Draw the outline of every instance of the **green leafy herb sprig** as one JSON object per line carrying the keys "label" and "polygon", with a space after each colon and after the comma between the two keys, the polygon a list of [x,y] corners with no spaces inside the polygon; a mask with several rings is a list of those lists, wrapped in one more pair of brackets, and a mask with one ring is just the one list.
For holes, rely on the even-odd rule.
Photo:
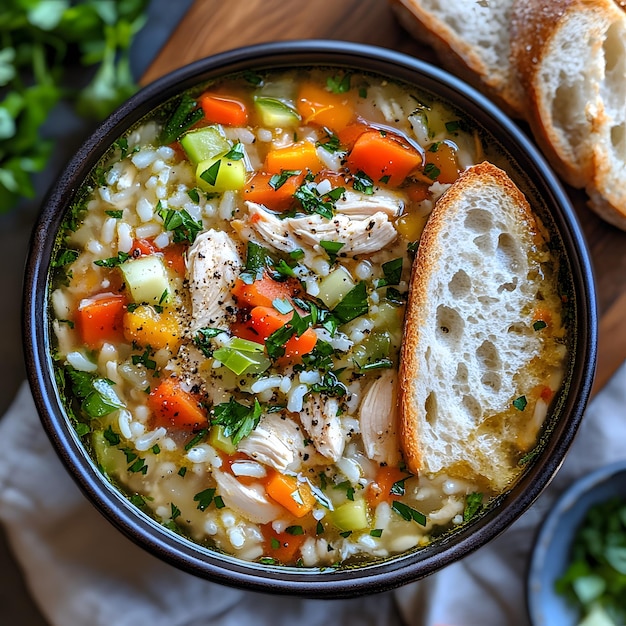
{"label": "green leafy herb sprig", "polygon": [[[138,89],[130,71],[129,52],[134,35],[143,27],[148,0],[3,0],[0,12],[0,151],[0,214],[11,210],[21,198],[34,198],[33,175],[46,167],[54,144],[42,136],[41,127],[57,103],[63,98],[73,104],[78,114],[86,118],[102,119]],[[71,88],[68,70],[76,57],[84,67],[95,67],[95,72],[87,85],[80,88]]]}

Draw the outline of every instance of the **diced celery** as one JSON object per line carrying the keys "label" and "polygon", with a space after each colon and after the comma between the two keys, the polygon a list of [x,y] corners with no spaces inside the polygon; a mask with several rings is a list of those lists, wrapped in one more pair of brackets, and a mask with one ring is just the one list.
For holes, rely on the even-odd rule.
{"label": "diced celery", "polygon": [[378,362],[389,357],[391,346],[391,334],[387,331],[374,331],[367,336],[359,345],[355,346],[353,353],[353,358],[359,367],[364,367],[370,364]]}
{"label": "diced celery", "polygon": [[300,115],[291,107],[280,100],[274,98],[261,96],[255,98],[254,102],[256,110],[263,126],[274,128],[284,128],[298,125],[300,121]]}
{"label": "diced celery", "polygon": [[348,501],[336,508],[331,514],[334,525],[343,531],[352,531],[361,530],[367,528],[369,524],[367,513],[367,505],[363,499],[359,499],[352,501]]}
{"label": "diced celery", "polygon": [[245,184],[246,172],[246,168],[243,159],[237,160],[226,159],[223,154],[222,156],[206,159],[199,162],[196,169],[196,181],[198,186],[207,193],[222,192],[231,190],[235,191],[243,188]]}
{"label": "diced celery", "polygon": [[253,341],[244,339],[237,337],[232,337],[228,343],[228,347],[233,349],[242,351],[246,352],[261,353],[264,351],[264,345]]}
{"label": "diced celery", "polygon": [[373,317],[374,328],[383,328],[393,332],[401,327],[402,321],[401,309],[388,302],[383,301],[379,304],[377,312]]}
{"label": "diced celery", "polygon": [[224,453],[230,455],[234,454],[236,451],[236,447],[232,442],[231,438],[224,434],[224,428],[220,425],[212,425],[209,436],[209,442],[211,446]]}
{"label": "diced celery", "polygon": [[[259,374],[267,370],[270,366],[271,362],[263,353],[256,350],[251,351],[233,348],[229,345],[215,350],[213,354],[214,358],[221,362],[226,367],[238,375],[247,374]],[[254,344],[253,341],[248,343]]]}
{"label": "diced celery", "polygon": [[169,301],[170,287],[166,269],[160,257],[155,255],[148,255],[126,261],[120,265],[124,278],[133,298],[134,302],[138,303],[166,305]]}
{"label": "diced celery", "polygon": [[218,127],[214,126],[208,126],[199,129],[187,132],[180,140],[182,146],[190,160],[193,164],[197,164],[202,161],[213,158],[228,151],[231,147],[229,141],[223,136]]}
{"label": "diced celery", "polygon": [[118,475],[125,466],[124,464],[125,458],[122,451],[115,447],[110,445],[104,435],[103,431],[97,430],[92,433],[91,438],[92,446],[95,457],[99,465],[108,476]]}
{"label": "diced celery", "polygon": [[349,272],[343,266],[339,266],[319,282],[319,292],[318,297],[331,309],[336,306],[355,285]]}

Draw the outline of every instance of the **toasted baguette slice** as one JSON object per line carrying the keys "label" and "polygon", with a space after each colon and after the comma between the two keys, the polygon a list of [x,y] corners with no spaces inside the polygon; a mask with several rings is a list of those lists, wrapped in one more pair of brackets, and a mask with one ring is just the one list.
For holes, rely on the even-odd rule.
{"label": "toasted baguette slice", "polygon": [[511,15],[511,59],[529,99],[528,118],[535,138],[553,166],[568,183],[576,187],[585,187],[590,198],[590,206],[609,222],[626,229],[626,13],[612,0],[516,0]]}
{"label": "toasted baguette slice", "polygon": [[416,38],[431,46],[438,54],[441,63],[448,69],[494,98],[508,113],[517,117],[523,117],[523,93],[509,62],[509,17],[513,0],[459,0],[455,2],[442,2],[438,0],[390,0],[392,9],[405,29]]}
{"label": "toasted baguette slice", "polygon": [[467,169],[438,201],[423,232],[413,267],[407,307],[399,376],[401,427],[401,443],[408,467],[414,472],[445,473],[500,490],[513,479],[515,461],[511,453],[516,444],[524,448],[534,445],[540,424],[533,423],[531,406],[526,416],[512,406],[513,401],[538,385],[541,378],[537,365],[543,342],[533,327],[533,314],[538,296],[554,304],[556,295],[546,291],[539,265],[547,250],[525,197],[503,171],[486,162]]}

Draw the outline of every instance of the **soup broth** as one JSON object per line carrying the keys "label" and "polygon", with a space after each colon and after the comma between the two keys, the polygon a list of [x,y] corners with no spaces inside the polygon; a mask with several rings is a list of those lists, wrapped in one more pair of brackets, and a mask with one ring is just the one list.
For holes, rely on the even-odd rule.
{"label": "soup broth", "polygon": [[543,332],[543,386],[524,397],[535,423],[528,441],[511,447],[511,473],[502,484],[444,474],[412,476],[403,463],[396,422],[397,376],[405,304],[413,255],[433,204],[466,167],[485,159],[481,136],[461,114],[415,88],[374,75],[323,68],[239,74],[198,88],[165,105],[117,141],[81,193],[59,237],[50,301],[58,379],[69,416],[100,469],[141,509],[172,530],[203,545],[250,561],[319,567],[383,558],[429,544],[435,537],[465,523],[516,478],[544,420],[551,397],[558,389],[566,353],[555,262],[545,246],[546,289],[539,323]]}

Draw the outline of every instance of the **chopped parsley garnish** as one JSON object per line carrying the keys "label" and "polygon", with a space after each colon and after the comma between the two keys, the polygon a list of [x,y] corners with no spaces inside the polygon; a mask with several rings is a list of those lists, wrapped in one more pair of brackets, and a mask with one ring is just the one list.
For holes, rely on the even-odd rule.
{"label": "chopped parsley garnish", "polygon": [[214,501],[215,506],[217,509],[221,509],[225,507],[225,504],[221,496],[215,496]]}
{"label": "chopped parsley garnish", "polygon": [[380,183],[386,184],[388,183],[390,179],[390,175],[383,175],[379,180]]}
{"label": "chopped parsley garnish", "polygon": [[122,219],[123,215],[123,210],[105,210],[105,214],[115,219]]}
{"label": "chopped parsley garnish", "polygon": [[277,298],[272,301],[272,305],[279,313],[283,314],[287,314],[293,311],[293,306],[289,300]]}
{"label": "chopped parsley garnish", "polygon": [[91,429],[89,425],[81,422],[77,422],[75,425],[75,430],[78,436],[81,437],[85,435],[90,432],[91,432]]}
{"label": "chopped parsley garnish", "polygon": [[[296,329],[290,322],[270,334],[265,341],[265,346],[268,356],[273,360],[279,359],[280,357],[284,356],[286,350],[285,345],[287,341],[296,334]],[[294,318],[298,314],[294,310]]]}
{"label": "chopped parsley garnish", "polygon": [[345,75],[338,74],[332,77],[328,77],[326,83],[328,89],[333,93],[338,94],[345,93],[350,90],[351,84],[351,74],[349,73],[343,74]]}
{"label": "chopped parsley garnish", "polygon": [[298,525],[294,525],[287,527],[285,530],[286,533],[292,535],[292,536],[303,535],[304,533],[302,526]]}
{"label": "chopped parsley garnish", "polygon": [[347,393],[347,387],[341,382],[339,380],[336,373],[331,371],[328,371],[323,374],[319,383],[315,383],[311,385],[311,390],[317,393],[321,393],[331,397],[344,397]]}
{"label": "chopped parsley garnish", "polygon": [[345,193],[345,188],[341,187],[334,188],[326,194],[320,195],[315,184],[308,182],[300,186],[295,192],[294,197],[299,200],[304,211],[310,214],[318,214],[328,219],[332,219],[336,202]]}
{"label": "chopped parsley garnish", "polygon": [[264,565],[274,565],[278,563],[278,562],[275,558],[269,557],[261,557],[258,562]]}
{"label": "chopped parsley garnish", "polygon": [[403,518],[407,521],[414,521],[420,525],[425,526],[427,521],[425,515],[420,512],[397,500],[395,500],[392,504],[391,508]]}
{"label": "chopped parsley garnish", "polygon": [[145,463],[145,459],[140,457],[139,457],[134,460],[135,461],[128,466],[128,471],[134,473],[141,473],[145,475],[147,473],[148,467]]}
{"label": "chopped parsley garnish", "polygon": [[160,453],[161,452],[160,447],[158,444],[155,444],[151,449],[152,453],[156,455]]}
{"label": "chopped parsley garnish", "polygon": [[171,503],[171,519],[174,520],[178,518],[181,514],[181,512],[179,508],[173,503]]}
{"label": "chopped parsley garnish", "polygon": [[541,330],[547,327],[547,323],[542,320],[538,320],[533,323],[533,328],[536,332],[537,331]]}
{"label": "chopped parsley garnish", "polygon": [[267,249],[249,240],[247,247],[247,251],[245,271],[240,274],[239,278],[246,284],[251,284],[262,277],[266,269],[275,265],[275,259]]}
{"label": "chopped parsley garnish", "polygon": [[338,242],[321,240],[320,245],[327,253],[332,265],[336,260],[337,255],[341,249],[346,244],[343,242]]}
{"label": "chopped parsley garnish", "polygon": [[103,435],[106,440],[111,446],[115,446],[119,445],[120,441],[120,436],[112,430],[111,424],[103,431]]}
{"label": "chopped parsley garnish", "polygon": [[358,317],[367,313],[369,309],[367,291],[365,282],[362,281],[356,284],[332,310],[333,315],[339,320],[340,324],[344,324]]}
{"label": "chopped parsley garnish", "polygon": [[184,478],[187,472],[187,468],[186,466],[182,466],[178,471],[177,474],[183,478]]}
{"label": "chopped parsley garnish", "polygon": [[73,263],[78,257],[80,253],[76,250],[68,249],[64,249],[56,258],[52,263],[52,267],[58,268]]}
{"label": "chopped parsley garnish", "polygon": [[208,434],[209,430],[205,428],[200,430],[184,447],[185,451],[189,451],[190,450],[204,439]]}
{"label": "chopped parsley garnish", "polygon": [[[128,154],[128,141],[126,137],[121,137],[113,143],[120,151],[120,160],[125,159]],[[109,213],[108,211],[105,213]]]}
{"label": "chopped parsley garnish", "polygon": [[427,163],[424,168],[424,174],[432,180],[436,180],[441,173],[439,168],[435,164],[431,163]]}
{"label": "chopped parsley garnish", "polygon": [[344,531],[339,533],[341,537],[345,538],[349,537],[352,533],[352,531],[348,530],[350,531]]}
{"label": "chopped parsley garnish", "polygon": [[354,488],[349,481],[344,481],[333,486],[333,488],[337,490],[345,490],[347,499],[354,502]]}
{"label": "chopped parsley garnish", "polygon": [[243,74],[244,79],[250,84],[256,86],[260,86],[264,83],[262,76],[250,70],[246,70]]}
{"label": "chopped parsley garnish", "polygon": [[66,370],[70,380],[73,393],[81,402],[81,409],[88,417],[93,418],[103,417],[119,409],[123,406],[112,388],[113,382],[107,379],[96,377],[90,373],[78,371],[68,366]]}
{"label": "chopped parsley garnish", "polygon": [[367,195],[372,195],[374,192],[373,182],[371,178],[363,171],[359,170],[354,174],[353,179],[353,188],[357,191],[361,192]]}
{"label": "chopped parsley garnish", "polygon": [[362,373],[369,371],[380,369],[389,369],[394,367],[394,363],[391,359],[387,358],[382,358],[375,361],[369,362],[362,365],[358,364],[355,359],[355,363],[359,372]]}
{"label": "chopped parsley garnish", "polygon": [[296,261],[300,260],[301,259],[305,256],[305,252],[301,248],[297,248],[299,249],[294,250],[289,253],[290,258]]}
{"label": "chopped parsley garnish", "polygon": [[215,496],[216,488],[208,488],[194,495],[193,501],[197,503],[197,509],[201,511],[205,511],[210,505],[213,501]]}
{"label": "chopped parsley garnish", "polygon": [[461,122],[457,120],[453,120],[455,121],[449,121],[445,123],[445,127],[448,132],[455,132],[461,129]]}
{"label": "chopped parsley garnish", "polygon": [[184,93],[177,107],[164,125],[162,130],[160,139],[162,143],[166,145],[172,143],[177,140],[184,132],[190,128],[204,116],[203,110],[197,107],[196,101],[187,93]]}
{"label": "chopped parsley garnish", "polygon": [[483,493],[473,492],[466,495],[464,511],[463,512],[463,521],[466,522],[476,515],[483,507]]}
{"label": "chopped parsley garnish", "polygon": [[299,170],[281,170],[281,173],[272,175],[269,181],[269,184],[272,189],[277,190],[285,184],[290,177],[299,175],[302,172]]}
{"label": "chopped parsley garnish", "polygon": [[142,495],[138,494],[133,494],[129,499],[131,503],[135,506],[139,508],[143,508],[146,504],[146,500],[145,499]]}
{"label": "chopped parsley garnish", "polygon": [[143,365],[146,369],[151,370],[156,370],[157,365],[155,360],[151,358],[152,354],[151,347],[147,346],[144,351],[141,355],[131,355],[131,360],[134,365]]}
{"label": "chopped parsley garnish", "polygon": [[243,145],[241,142],[237,142],[230,151],[225,154],[223,158],[233,161],[237,161],[243,159],[245,156]]}
{"label": "chopped parsley garnish", "polygon": [[202,354],[208,358],[212,357],[213,351],[213,347],[210,340],[225,331],[221,329],[208,327],[204,327],[197,330],[194,335],[193,338],[194,345],[202,352]]}
{"label": "chopped parsley garnish", "polygon": [[187,191],[187,194],[192,201],[197,204],[200,200],[200,196],[199,191],[197,188],[192,188]]}
{"label": "chopped parsley garnish", "polygon": [[409,475],[393,483],[393,484],[390,490],[390,494],[398,496],[403,496],[405,493],[405,481],[411,476]]}
{"label": "chopped parsley garnish", "polygon": [[526,397],[523,395],[515,399],[512,403],[515,408],[520,411],[524,411],[527,405],[527,401]]}
{"label": "chopped parsley garnish", "polygon": [[232,397],[229,402],[215,405],[212,410],[213,417],[211,421],[212,425],[220,425],[224,427],[224,435],[231,438],[232,442],[235,446],[255,429],[259,422],[262,412],[261,406],[256,398],[252,407],[236,402]]}
{"label": "chopped parsley garnish", "polygon": [[105,259],[94,261],[95,265],[102,267],[110,268],[117,267],[131,258],[130,254],[120,251],[116,256]]}
{"label": "chopped parsley garnish", "polygon": [[167,209],[162,208],[159,203],[157,210],[157,214],[162,218],[164,229],[173,233],[173,241],[176,243],[186,242],[193,243],[198,234],[204,229],[202,223],[197,221],[184,209],[179,210]]}
{"label": "chopped parsley garnish", "polygon": [[378,280],[376,284],[377,288],[390,285],[398,285],[401,280],[403,264],[403,258],[397,258],[382,264],[382,267],[384,278]]}
{"label": "chopped parsley garnish", "polygon": [[325,149],[329,153],[333,154],[341,150],[339,138],[335,135],[329,135],[327,141],[317,141],[316,145]]}
{"label": "chopped parsley garnish", "polygon": [[324,533],[324,527],[321,521],[319,520],[318,519],[316,526],[316,535],[320,535]]}
{"label": "chopped parsley garnish", "polygon": [[382,536],[383,530],[384,529],[372,529],[369,534],[373,537],[377,537],[378,538]]}
{"label": "chopped parsley garnish", "polygon": [[386,291],[385,298],[389,303],[395,306],[399,307],[404,305],[406,301],[406,294],[401,293],[399,290],[393,287],[389,287]]}
{"label": "chopped parsley garnish", "polygon": [[221,159],[217,159],[210,167],[200,174],[200,178],[206,182],[211,186],[215,186],[221,165]]}

